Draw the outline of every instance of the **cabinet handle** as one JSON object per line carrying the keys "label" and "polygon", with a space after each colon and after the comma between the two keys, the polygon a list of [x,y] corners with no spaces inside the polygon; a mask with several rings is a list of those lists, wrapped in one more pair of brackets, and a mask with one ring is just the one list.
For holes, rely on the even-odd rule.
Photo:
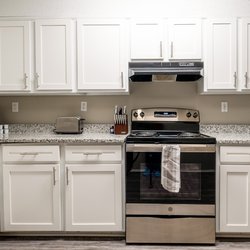
{"label": "cabinet handle", "polygon": [[122,83],[121,87],[123,88],[124,86],[124,82],[123,75],[124,75],[122,71],[121,73],[121,85]]}
{"label": "cabinet handle", "polygon": [[85,152],[81,154],[86,155],[98,155],[98,156],[103,154],[101,153],[103,152]]}
{"label": "cabinet handle", "polygon": [[162,46],[162,41],[160,41],[160,56],[162,59],[163,55],[162,49],[163,51]]}
{"label": "cabinet handle", "polygon": [[245,78],[245,88],[248,88],[248,75],[246,71],[244,76]]}
{"label": "cabinet handle", "polygon": [[37,89],[38,88],[40,87],[39,82],[39,74],[37,73],[35,73],[35,77],[37,85]]}
{"label": "cabinet handle", "polygon": [[56,170],[54,166],[53,168],[53,181],[54,187],[56,184]]}
{"label": "cabinet handle", "polygon": [[234,86],[236,89],[237,85],[237,74],[238,73],[234,72]]}
{"label": "cabinet handle", "polygon": [[52,152],[10,152],[10,154],[16,154],[24,156],[27,155],[34,155],[35,156],[41,154],[52,154]]}
{"label": "cabinet handle", "polygon": [[173,58],[173,40],[171,43],[171,58]]}
{"label": "cabinet handle", "polygon": [[25,89],[29,88],[28,87],[28,85],[27,81],[28,77],[26,73],[24,73],[24,77]]}
{"label": "cabinet handle", "polygon": [[66,184],[68,187],[69,183],[69,170],[67,166],[66,168]]}

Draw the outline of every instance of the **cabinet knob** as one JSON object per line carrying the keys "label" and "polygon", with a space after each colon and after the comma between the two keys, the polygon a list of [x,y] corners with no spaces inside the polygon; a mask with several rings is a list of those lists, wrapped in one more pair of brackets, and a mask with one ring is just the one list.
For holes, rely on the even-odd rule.
{"label": "cabinet knob", "polygon": [[237,85],[237,74],[238,73],[234,72],[234,86],[236,89]]}

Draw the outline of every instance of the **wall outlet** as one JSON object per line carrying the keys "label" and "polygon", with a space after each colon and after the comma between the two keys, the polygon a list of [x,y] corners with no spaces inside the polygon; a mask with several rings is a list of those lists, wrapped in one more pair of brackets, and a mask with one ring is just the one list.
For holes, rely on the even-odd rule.
{"label": "wall outlet", "polygon": [[12,112],[19,112],[19,103],[17,102],[12,102]]}
{"label": "wall outlet", "polygon": [[223,101],[222,103],[221,101],[221,112],[228,112],[228,102]]}
{"label": "wall outlet", "polygon": [[87,111],[87,102],[81,102],[81,111]]}

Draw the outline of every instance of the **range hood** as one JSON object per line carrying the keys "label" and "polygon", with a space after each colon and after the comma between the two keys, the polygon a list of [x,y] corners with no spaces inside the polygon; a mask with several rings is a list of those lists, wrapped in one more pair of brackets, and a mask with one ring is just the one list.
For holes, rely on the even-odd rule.
{"label": "range hood", "polygon": [[129,78],[131,82],[165,82],[186,81],[196,81],[203,76],[203,62],[129,62]]}

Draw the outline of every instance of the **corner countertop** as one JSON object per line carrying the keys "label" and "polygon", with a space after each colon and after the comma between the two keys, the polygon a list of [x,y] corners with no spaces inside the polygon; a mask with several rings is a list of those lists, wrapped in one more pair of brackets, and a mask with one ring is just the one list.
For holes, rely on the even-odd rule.
{"label": "corner countertop", "polygon": [[217,144],[229,144],[244,145],[249,144],[250,146],[250,125],[246,124],[241,125],[237,124],[203,124],[201,125],[200,126],[200,132],[202,133],[216,138],[217,142]]}
{"label": "corner countertop", "polygon": [[109,129],[112,124],[84,124],[84,130],[82,134],[56,134],[53,130],[55,129],[54,124],[9,124],[9,131],[8,135],[0,135],[0,143],[86,143],[93,144],[97,143],[106,144],[121,144],[124,142],[127,135],[115,135],[109,133]]}

